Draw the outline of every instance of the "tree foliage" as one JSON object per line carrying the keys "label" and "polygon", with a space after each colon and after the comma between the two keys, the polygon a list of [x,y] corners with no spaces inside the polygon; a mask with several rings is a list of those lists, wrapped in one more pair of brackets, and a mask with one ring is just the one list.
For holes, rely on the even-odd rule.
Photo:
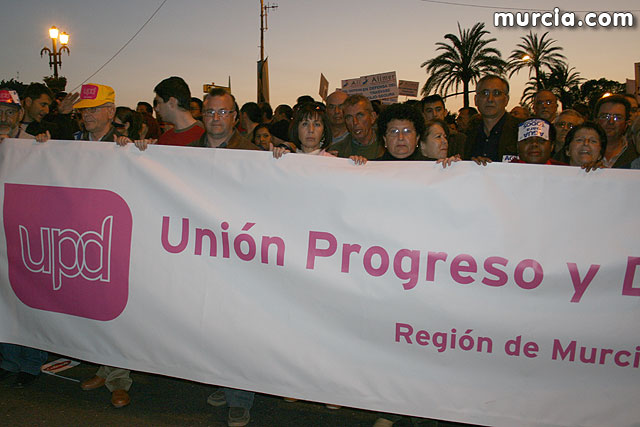
{"label": "tree foliage", "polygon": [[578,87],[584,80],[576,70],[563,62],[552,67],[550,72],[541,72],[539,78],[539,86],[535,79],[531,79],[526,85],[521,100],[522,104],[531,105],[536,92],[541,89],[547,89],[552,91],[558,98],[562,105],[563,109],[571,108],[574,102],[578,100],[576,94],[579,90]]}
{"label": "tree foliage", "polygon": [[421,67],[425,68],[428,78],[422,89],[422,94],[427,95],[432,92],[440,92],[446,96],[453,88],[457,92],[461,84],[463,88],[464,102],[465,107],[469,107],[469,92],[470,84],[475,82],[483,75],[487,73],[495,73],[502,74],[506,63],[501,57],[501,53],[495,48],[488,46],[496,41],[496,38],[485,38],[490,32],[484,29],[484,23],[477,23],[470,29],[462,30],[458,22],[458,35],[448,33],[444,37],[448,42],[436,42],[437,52],[441,52],[438,56],[422,63]]}
{"label": "tree foliage", "polygon": [[530,30],[529,34],[521,38],[522,42],[516,45],[516,49],[514,49],[508,59],[507,69],[510,77],[517,73],[524,68],[528,68],[530,79],[533,75],[537,89],[542,89],[542,72],[552,72],[554,67],[564,64],[566,57],[560,53],[564,49],[559,46],[553,46],[557,41],[547,37],[549,33],[545,32],[540,38]]}

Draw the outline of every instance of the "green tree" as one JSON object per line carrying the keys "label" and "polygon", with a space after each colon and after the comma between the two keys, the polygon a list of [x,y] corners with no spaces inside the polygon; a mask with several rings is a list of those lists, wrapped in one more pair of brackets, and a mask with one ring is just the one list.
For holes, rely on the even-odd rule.
{"label": "green tree", "polygon": [[557,41],[546,36],[550,33],[546,32],[540,37],[530,31],[529,34],[521,38],[522,42],[516,45],[516,49],[514,49],[508,59],[507,69],[510,77],[517,73],[524,68],[528,68],[529,72],[529,78],[534,77],[535,82],[537,89],[542,89],[542,72],[550,72],[555,67],[564,63],[566,57],[560,53],[564,49],[559,46],[553,46]]}
{"label": "green tree", "polygon": [[605,93],[616,94],[624,94],[626,91],[626,87],[625,83],[621,83],[603,78],[596,80],[595,79],[587,81],[580,86],[579,94],[578,94],[580,102],[586,104],[592,111],[596,103]]}
{"label": "green tree", "polygon": [[58,77],[50,76],[44,76],[43,80],[47,86],[51,89],[54,94],[64,91],[67,83],[67,78],[62,76]]}
{"label": "green tree", "polygon": [[426,82],[422,89],[422,94],[427,95],[432,92],[441,92],[446,96],[452,88],[457,92],[460,84],[462,84],[465,108],[469,106],[470,83],[475,83],[484,73],[502,73],[506,63],[501,57],[500,50],[487,46],[497,40],[493,38],[484,38],[490,32],[484,29],[484,23],[477,23],[470,29],[462,30],[458,22],[459,35],[447,34],[443,37],[450,43],[442,42],[436,42],[436,51],[441,52],[438,56],[422,63],[420,67],[425,67],[428,77]]}
{"label": "green tree", "polygon": [[580,77],[580,73],[576,71],[574,67],[569,68],[567,64],[561,63],[552,67],[550,73],[542,72],[539,74],[540,87],[534,78],[526,84],[521,100],[522,104],[531,105],[536,92],[541,89],[547,89],[552,91],[558,98],[562,105],[563,109],[571,108],[574,102],[578,101],[579,85],[585,80]]}

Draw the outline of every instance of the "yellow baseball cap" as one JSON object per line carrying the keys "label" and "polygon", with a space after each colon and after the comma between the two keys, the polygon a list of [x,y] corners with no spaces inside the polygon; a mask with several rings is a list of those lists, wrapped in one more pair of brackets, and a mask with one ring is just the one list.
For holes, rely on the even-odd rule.
{"label": "yellow baseball cap", "polygon": [[80,100],[74,106],[75,109],[97,107],[109,103],[115,103],[115,91],[110,86],[95,84],[86,84],[81,87]]}

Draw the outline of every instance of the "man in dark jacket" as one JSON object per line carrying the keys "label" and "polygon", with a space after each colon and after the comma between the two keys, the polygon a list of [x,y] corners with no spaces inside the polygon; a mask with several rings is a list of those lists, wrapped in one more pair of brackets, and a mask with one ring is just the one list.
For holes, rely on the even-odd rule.
{"label": "man in dark jacket", "polygon": [[22,96],[22,102],[24,110],[24,115],[21,126],[23,131],[34,136],[45,133],[49,131],[52,139],[56,139],[73,140],[74,125],[71,116],[74,103],[79,99],[79,93],[68,94],[60,103],[58,109],[58,113],[52,122],[43,120],[48,113],[53,100],[53,95],[50,89],[42,83],[32,83],[26,89]]}
{"label": "man in dark jacket", "polygon": [[520,121],[512,116],[505,110],[509,100],[509,83],[503,78],[496,75],[487,75],[480,79],[476,86],[475,104],[481,114],[473,118],[468,129],[465,154],[465,158],[485,164],[492,161],[508,161],[517,154],[517,147],[518,125]]}

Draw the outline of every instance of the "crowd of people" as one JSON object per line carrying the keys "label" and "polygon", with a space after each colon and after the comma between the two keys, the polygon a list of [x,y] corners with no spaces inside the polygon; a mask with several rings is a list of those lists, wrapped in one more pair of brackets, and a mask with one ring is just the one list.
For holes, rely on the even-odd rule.
{"label": "crowd of people", "polygon": [[[248,102],[239,107],[233,94],[223,88],[214,88],[202,99],[192,97],[187,83],[181,77],[170,77],[155,85],[153,105],[144,101],[138,103],[135,110],[126,106],[117,106],[114,88],[100,84],[84,84],[78,94],[53,94],[45,84],[33,83],[21,93],[5,88],[0,90],[0,142],[6,138],[34,139],[41,143],[51,139],[115,142],[120,145],[132,143],[143,151],[151,144],[191,147],[271,151],[276,159],[292,153],[348,158],[358,165],[365,165],[369,161],[435,161],[446,167],[457,161],[469,160],[481,165],[496,162],[524,163],[581,167],[587,171],[600,168],[623,168],[640,169],[640,115],[637,97],[629,94],[608,95],[599,99],[592,111],[584,105],[558,111],[558,98],[551,90],[540,90],[535,94],[532,113],[524,106],[516,106],[508,113],[509,82],[499,75],[486,75],[476,83],[475,107],[462,107],[455,116],[447,111],[444,99],[438,95],[386,106],[358,94],[350,95],[340,91],[332,92],[322,103],[306,95],[298,98],[294,106],[280,105],[274,111],[268,103]],[[24,387],[36,380],[48,353],[37,349],[4,343],[0,347],[0,380],[13,378],[13,387]],[[129,389],[133,382],[128,369],[101,366],[94,377],[80,383],[84,391],[106,386],[112,393],[111,402],[116,408],[130,404]],[[252,392],[220,387],[206,401],[213,406],[229,406],[228,426],[243,426],[248,424],[254,396]],[[376,422],[376,427],[391,426],[398,416],[382,414]]]}

